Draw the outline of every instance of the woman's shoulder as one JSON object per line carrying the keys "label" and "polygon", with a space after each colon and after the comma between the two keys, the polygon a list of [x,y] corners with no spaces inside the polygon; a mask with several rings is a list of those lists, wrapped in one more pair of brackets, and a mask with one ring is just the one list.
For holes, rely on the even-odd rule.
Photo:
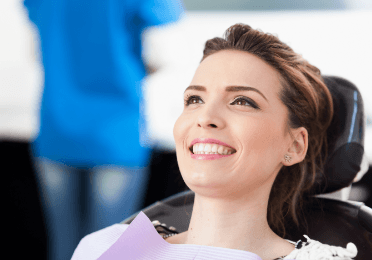
{"label": "woman's shoulder", "polygon": [[80,242],[75,250],[71,260],[96,260],[115,243],[127,228],[130,225],[126,224],[115,224],[105,228],[98,231],[92,233],[84,237]]}
{"label": "woman's shoulder", "polygon": [[347,244],[346,248],[324,244],[318,241],[311,239],[306,235],[303,236],[308,240],[306,242],[301,240],[298,241],[295,246],[295,250],[282,259],[294,259],[298,260],[305,259],[311,259],[315,260],[319,259],[326,260],[337,260],[341,259],[346,260],[352,260],[357,254],[357,250],[356,246],[352,243]]}

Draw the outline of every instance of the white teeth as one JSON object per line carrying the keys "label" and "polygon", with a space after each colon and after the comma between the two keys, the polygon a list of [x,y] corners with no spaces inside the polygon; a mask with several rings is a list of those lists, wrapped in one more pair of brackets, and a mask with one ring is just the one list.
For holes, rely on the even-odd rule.
{"label": "white teeth", "polygon": [[208,152],[209,153],[212,149],[212,145],[207,143],[208,144],[205,144],[204,148],[204,152]]}
{"label": "white teeth", "polygon": [[203,143],[198,143],[194,145],[193,146],[192,150],[194,154],[218,154],[225,155],[233,153],[233,150],[230,148],[223,146],[215,144]]}

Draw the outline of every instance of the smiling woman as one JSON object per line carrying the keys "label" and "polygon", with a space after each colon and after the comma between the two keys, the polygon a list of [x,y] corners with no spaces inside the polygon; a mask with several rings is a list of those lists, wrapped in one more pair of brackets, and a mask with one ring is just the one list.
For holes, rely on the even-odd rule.
{"label": "smiling woman", "polygon": [[[184,91],[184,109],[174,126],[173,131],[179,168],[185,183],[195,194],[192,214],[188,230],[180,233],[159,223],[153,223],[156,230],[150,229],[152,225],[142,212],[128,225],[113,226],[90,235],[83,239],[76,251],[73,259],[89,259],[78,256],[89,251],[94,259],[106,260],[117,259],[125,254],[130,259],[235,259],[267,260],[280,259],[310,259],[314,260],[351,259],[357,255],[355,244],[349,243],[346,248],[325,245],[306,236],[307,243],[285,240],[284,216],[288,215],[292,220],[294,228],[303,225],[303,209],[306,204],[305,197],[313,192],[316,172],[322,169],[327,157],[327,138],[326,131],[331,122],[333,114],[332,97],[318,70],[276,37],[253,29],[247,25],[237,24],[228,29],[224,38],[215,38],[206,42],[203,58],[197,69],[189,87]],[[169,233],[159,238],[158,229]],[[102,244],[99,250],[94,245]]]}
{"label": "smiling woman", "polygon": [[[283,221],[285,213],[289,212],[295,224],[300,224],[303,193],[311,192],[317,168],[321,169],[326,159],[327,149],[326,130],[330,123],[333,115],[333,106],[331,96],[321,77],[320,71],[306,61],[276,37],[253,29],[245,25],[235,25],[227,30],[225,38],[214,38],[206,43],[203,58],[190,86],[185,91],[185,109],[175,126],[174,132],[180,169],[188,186],[193,190],[191,178],[188,174],[190,164],[193,168],[193,178],[198,177],[198,181],[202,181],[195,168],[202,167],[203,178],[213,178],[204,171],[216,172],[213,167],[220,168],[217,162],[209,163],[189,160],[197,157],[183,156],[181,143],[191,143],[190,138],[209,138],[214,137],[238,146],[234,160],[232,155],[228,163],[226,158],[220,162],[226,168],[222,180],[214,173],[212,177],[221,180],[222,189],[226,188],[226,182],[233,186],[235,182],[240,183],[239,187],[244,191],[252,190],[242,185],[241,178],[261,178],[256,180],[249,179],[248,184],[257,189],[257,182],[268,184],[268,218],[270,226],[275,232],[284,237],[285,231]],[[239,177],[232,175],[231,168],[240,173]],[[284,155],[292,158],[291,163],[284,160]],[[233,194],[237,194],[236,187]]]}
{"label": "smiling woman", "polygon": [[306,203],[304,194],[312,192],[316,171],[322,169],[327,157],[327,146],[326,131],[331,122],[333,114],[333,106],[331,94],[322,79],[320,71],[309,63],[276,37],[253,29],[248,25],[237,24],[228,29],[224,38],[215,38],[207,41],[202,60],[189,87],[185,91],[185,101],[184,110],[174,126],[174,134],[178,162],[183,179],[189,188],[195,192],[195,200],[189,230],[169,239],[170,243],[210,245],[245,250],[256,253],[263,259],[274,259],[274,256],[293,256],[293,246],[285,240],[284,216],[288,213],[295,226],[303,225],[302,210]]}

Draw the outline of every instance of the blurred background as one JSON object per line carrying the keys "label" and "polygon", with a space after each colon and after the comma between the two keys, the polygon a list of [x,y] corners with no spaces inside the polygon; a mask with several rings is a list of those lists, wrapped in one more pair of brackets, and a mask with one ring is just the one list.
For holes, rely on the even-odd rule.
{"label": "blurred background", "polygon": [[[368,0],[311,1],[301,0],[276,1],[272,0],[231,0],[227,1],[219,0],[200,1],[196,0],[183,0],[185,13],[178,21],[165,25],[150,27],[142,32],[142,58],[148,72],[142,82],[144,101],[144,115],[148,127],[140,142],[151,149],[151,155],[149,163],[149,181],[145,190],[143,207],[187,189],[178,170],[173,137],[173,125],[183,109],[183,92],[190,82],[198,64],[201,60],[203,47],[206,40],[215,37],[221,37],[227,28],[236,23],[243,23],[276,35],[311,63],[318,67],[323,74],[343,77],[355,84],[361,92],[364,101],[366,130],[365,135],[365,148],[368,164],[372,165],[372,85],[370,77],[372,54],[372,1]],[[22,0],[0,0],[0,157],[3,175],[20,175],[33,168],[30,145],[39,134],[40,122],[40,106],[44,84],[44,71],[40,46],[40,37],[37,27],[30,21]],[[10,187],[15,193],[5,196],[11,204],[24,205],[18,207],[22,219],[28,219],[31,232],[39,243],[40,250],[45,250],[46,230],[33,228],[37,224],[42,228],[45,217],[40,202],[40,196],[34,177],[29,175],[13,181]],[[372,208],[372,175],[370,169],[360,181],[352,185],[349,199],[363,202]],[[26,193],[35,199],[25,204],[16,191]],[[33,212],[32,216],[27,212]]]}

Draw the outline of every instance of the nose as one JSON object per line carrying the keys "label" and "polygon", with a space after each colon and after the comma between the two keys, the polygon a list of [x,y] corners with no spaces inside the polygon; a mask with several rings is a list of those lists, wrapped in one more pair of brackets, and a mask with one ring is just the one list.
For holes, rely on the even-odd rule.
{"label": "nose", "polygon": [[214,128],[223,129],[226,125],[226,123],[220,110],[214,106],[209,106],[205,105],[199,112],[197,119],[197,126],[202,128],[209,129]]}

